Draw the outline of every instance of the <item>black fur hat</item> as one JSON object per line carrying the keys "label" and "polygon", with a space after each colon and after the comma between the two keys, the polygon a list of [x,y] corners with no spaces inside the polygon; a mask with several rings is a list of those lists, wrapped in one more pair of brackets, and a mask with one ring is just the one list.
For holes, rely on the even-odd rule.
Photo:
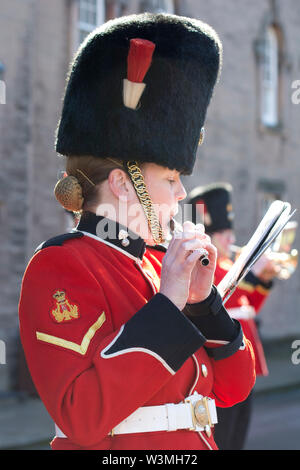
{"label": "black fur hat", "polygon": [[[194,165],[201,129],[204,125],[206,113],[221,67],[222,45],[215,31],[205,23],[194,19],[181,17],[174,15],[145,13],[111,20],[97,29],[88,36],[80,48],[75,58],[68,78],[61,119],[57,128],[56,151],[65,156],[85,155],[116,158],[123,161],[153,162],[180,171],[185,174],[191,174]],[[143,81],[146,85],[135,110],[123,105],[123,81],[127,76],[127,60],[131,38],[147,39],[155,44],[152,61]]]}
{"label": "black fur hat", "polygon": [[233,229],[234,214],[232,210],[231,198],[232,190],[232,186],[228,183],[214,183],[209,185],[195,188],[189,194],[185,203],[192,205],[192,219],[194,223],[203,223],[205,227],[205,231],[210,234],[219,231],[227,229]]}

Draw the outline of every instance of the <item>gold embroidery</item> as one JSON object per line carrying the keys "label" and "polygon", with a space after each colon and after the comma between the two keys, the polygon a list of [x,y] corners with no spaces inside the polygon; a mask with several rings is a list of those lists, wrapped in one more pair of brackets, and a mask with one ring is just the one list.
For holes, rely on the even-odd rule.
{"label": "gold embroidery", "polygon": [[240,288],[249,292],[249,293],[253,293],[255,291],[263,295],[267,295],[269,294],[269,290],[266,288],[260,285],[254,286],[252,284],[242,281],[241,281],[239,285],[239,289]]}
{"label": "gold embroidery", "polygon": [[81,345],[61,338],[46,334],[47,333],[36,332],[37,339],[45,342],[51,344],[62,347],[62,348],[69,349],[78,353],[82,355],[85,355],[91,341],[95,334],[102,326],[106,319],[104,310],[96,322],[92,325],[84,336]]}
{"label": "gold embroidery", "polygon": [[239,288],[245,290],[250,293],[254,292],[255,291],[255,287],[251,284],[243,281],[241,281],[239,285]]}
{"label": "gold embroidery", "polygon": [[256,289],[258,293],[260,293],[262,295],[268,295],[269,293],[269,289],[266,288],[260,285],[256,287],[258,288]]}
{"label": "gold embroidery", "polygon": [[52,297],[56,300],[56,308],[50,312],[53,317],[54,317],[55,321],[59,323],[72,320],[80,317],[79,316],[78,306],[70,304],[70,303],[66,297],[66,292],[57,290]]}

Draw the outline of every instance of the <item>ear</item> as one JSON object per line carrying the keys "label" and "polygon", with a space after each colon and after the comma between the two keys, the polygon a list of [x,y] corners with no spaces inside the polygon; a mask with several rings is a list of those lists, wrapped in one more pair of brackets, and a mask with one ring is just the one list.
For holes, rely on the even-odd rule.
{"label": "ear", "polygon": [[115,169],[110,172],[108,178],[108,182],[110,189],[117,199],[121,199],[124,201],[131,201],[135,196],[135,192],[132,184],[129,177],[124,170],[119,169]]}

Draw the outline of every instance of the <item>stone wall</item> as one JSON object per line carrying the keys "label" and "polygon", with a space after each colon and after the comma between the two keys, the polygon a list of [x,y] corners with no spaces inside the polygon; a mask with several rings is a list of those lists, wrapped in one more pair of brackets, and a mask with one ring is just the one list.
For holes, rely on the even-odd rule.
{"label": "stone wall", "polygon": [[53,188],[56,181],[59,164],[54,151],[54,134],[60,110],[65,77],[69,61],[69,46],[66,38],[69,25],[68,18],[67,2],[59,0],[48,2],[33,0],[24,2],[16,0],[2,0],[0,12],[0,59],[5,68],[3,79],[6,85],[6,104],[0,104],[0,160],[1,164],[0,181],[0,299],[0,339],[6,343],[6,365],[0,365],[0,389],[8,389],[16,386],[17,378],[14,372],[19,359],[18,324],[17,311],[21,281],[26,264],[32,255],[35,247],[45,239],[65,230],[65,214],[58,206],[53,196]]}

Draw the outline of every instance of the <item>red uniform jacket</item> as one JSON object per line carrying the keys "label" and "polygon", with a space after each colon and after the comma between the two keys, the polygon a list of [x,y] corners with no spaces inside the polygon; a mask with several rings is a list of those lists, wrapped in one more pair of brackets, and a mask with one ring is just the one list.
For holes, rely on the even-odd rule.
{"label": "red uniform jacket", "polygon": [[[161,253],[141,246],[139,240],[132,241],[128,248],[123,248],[120,242],[111,243],[98,237],[94,228],[81,226],[82,232],[57,237],[43,244],[30,261],[23,278],[19,310],[21,339],[34,383],[50,415],[67,438],[54,437],[52,449],[155,449],[217,449],[212,436],[208,437],[205,432],[181,431],[141,433],[110,436],[110,431],[139,407],[181,402],[193,391],[215,399],[218,406],[230,406],[246,398],[254,385],[255,377],[253,352],[250,343],[244,339],[244,344],[228,357],[217,360],[208,355],[208,346],[214,346],[168,298],[158,292],[160,285]],[[226,346],[217,346],[219,351]]]}
{"label": "red uniform jacket", "polygon": [[[250,272],[239,285],[226,303],[226,308],[231,315],[241,323],[244,334],[251,342],[255,354],[256,370],[256,375],[268,375],[268,370],[262,344],[260,339],[255,321],[253,317],[248,319],[244,319],[240,316],[243,315],[243,310],[247,313],[248,307],[250,312],[253,311],[253,316],[258,314],[269,294],[269,288],[265,285],[255,276]],[[218,285],[233,264],[230,259],[220,258],[217,263],[215,274],[215,284]],[[238,310],[242,312],[239,314]]]}

